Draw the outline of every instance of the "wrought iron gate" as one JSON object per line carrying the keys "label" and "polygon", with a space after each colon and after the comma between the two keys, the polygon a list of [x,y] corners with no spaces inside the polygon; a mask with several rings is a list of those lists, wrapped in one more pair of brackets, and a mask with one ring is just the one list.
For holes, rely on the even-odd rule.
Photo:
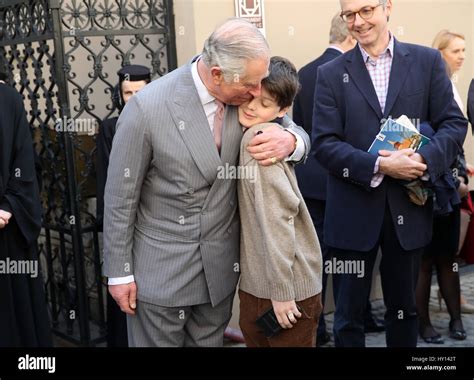
{"label": "wrought iron gate", "polygon": [[159,77],[176,68],[176,52],[172,0],[0,0],[0,60],[7,68],[10,82],[23,96],[39,159],[42,168],[43,232],[38,244],[54,332],[62,337],[84,346],[95,345],[105,339],[106,331],[104,299],[105,289],[101,273],[101,260],[99,236],[95,218],[95,136],[99,120],[117,113],[112,104],[112,92],[117,80],[116,72],[122,66],[133,63],[150,66],[154,77]]}

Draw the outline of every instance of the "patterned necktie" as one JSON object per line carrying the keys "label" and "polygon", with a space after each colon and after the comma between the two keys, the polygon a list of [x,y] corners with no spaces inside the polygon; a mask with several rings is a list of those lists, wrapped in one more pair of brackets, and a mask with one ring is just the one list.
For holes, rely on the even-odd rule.
{"label": "patterned necktie", "polygon": [[215,100],[216,105],[217,103],[217,107],[214,118],[213,129],[214,138],[216,146],[220,154],[222,142],[222,129],[223,121],[225,106],[222,102],[216,99]]}

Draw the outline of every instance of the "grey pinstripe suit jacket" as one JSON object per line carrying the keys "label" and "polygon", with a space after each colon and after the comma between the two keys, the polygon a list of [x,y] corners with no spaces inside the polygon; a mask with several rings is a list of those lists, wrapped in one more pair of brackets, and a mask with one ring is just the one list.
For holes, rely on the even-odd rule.
{"label": "grey pinstripe suit jacket", "polygon": [[226,106],[221,156],[217,151],[211,131],[191,75],[191,65],[187,64],[149,84],[129,101],[120,116],[111,154],[105,193],[104,228],[104,274],[109,277],[121,277],[134,274],[138,289],[138,300],[167,307],[187,306],[210,302],[215,306],[234,291],[238,280],[239,246],[240,233],[235,180],[217,178],[218,166],[238,165],[239,148],[242,135],[236,107]]}

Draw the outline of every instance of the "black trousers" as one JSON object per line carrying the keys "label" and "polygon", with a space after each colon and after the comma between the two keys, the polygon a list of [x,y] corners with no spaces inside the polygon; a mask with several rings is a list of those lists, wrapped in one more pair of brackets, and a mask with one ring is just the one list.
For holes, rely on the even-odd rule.
{"label": "black trousers", "polygon": [[418,334],[418,323],[416,309],[415,292],[423,248],[410,251],[406,251],[401,247],[397,237],[388,205],[387,204],[382,228],[378,244],[369,252],[352,251],[330,248],[331,255],[337,260],[357,260],[364,264],[364,276],[360,277],[356,274],[345,273],[341,274],[333,274],[333,283],[336,306],[334,321],[334,331],[335,343],[337,347],[365,347],[364,316],[371,285],[372,275],[374,265],[379,247],[382,251],[382,258],[380,268],[384,300],[387,311],[385,315],[386,341],[388,347],[416,347]]}
{"label": "black trousers", "polygon": [[[326,202],[323,200],[318,200],[305,198],[305,202],[310,214],[319,239],[323,261],[323,268],[322,291],[321,299],[323,306],[326,302],[326,291],[328,274],[325,270],[325,263],[331,259],[331,253],[329,247],[324,242],[324,223]],[[324,310],[320,315],[317,331],[317,337],[320,338],[325,334],[327,329],[324,314]],[[369,321],[372,317],[372,311],[369,297],[367,297],[366,305],[365,318]],[[370,294],[370,288],[369,290],[369,296]]]}

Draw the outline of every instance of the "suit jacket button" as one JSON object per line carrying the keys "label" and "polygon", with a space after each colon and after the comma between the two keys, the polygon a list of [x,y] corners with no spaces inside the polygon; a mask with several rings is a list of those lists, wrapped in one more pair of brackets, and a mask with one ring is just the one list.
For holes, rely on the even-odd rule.
{"label": "suit jacket button", "polygon": [[232,233],[232,229],[230,227],[227,231],[228,234],[231,234]]}
{"label": "suit jacket button", "polygon": [[189,188],[188,190],[188,194],[193,194],[194,192],[194,188]]}

